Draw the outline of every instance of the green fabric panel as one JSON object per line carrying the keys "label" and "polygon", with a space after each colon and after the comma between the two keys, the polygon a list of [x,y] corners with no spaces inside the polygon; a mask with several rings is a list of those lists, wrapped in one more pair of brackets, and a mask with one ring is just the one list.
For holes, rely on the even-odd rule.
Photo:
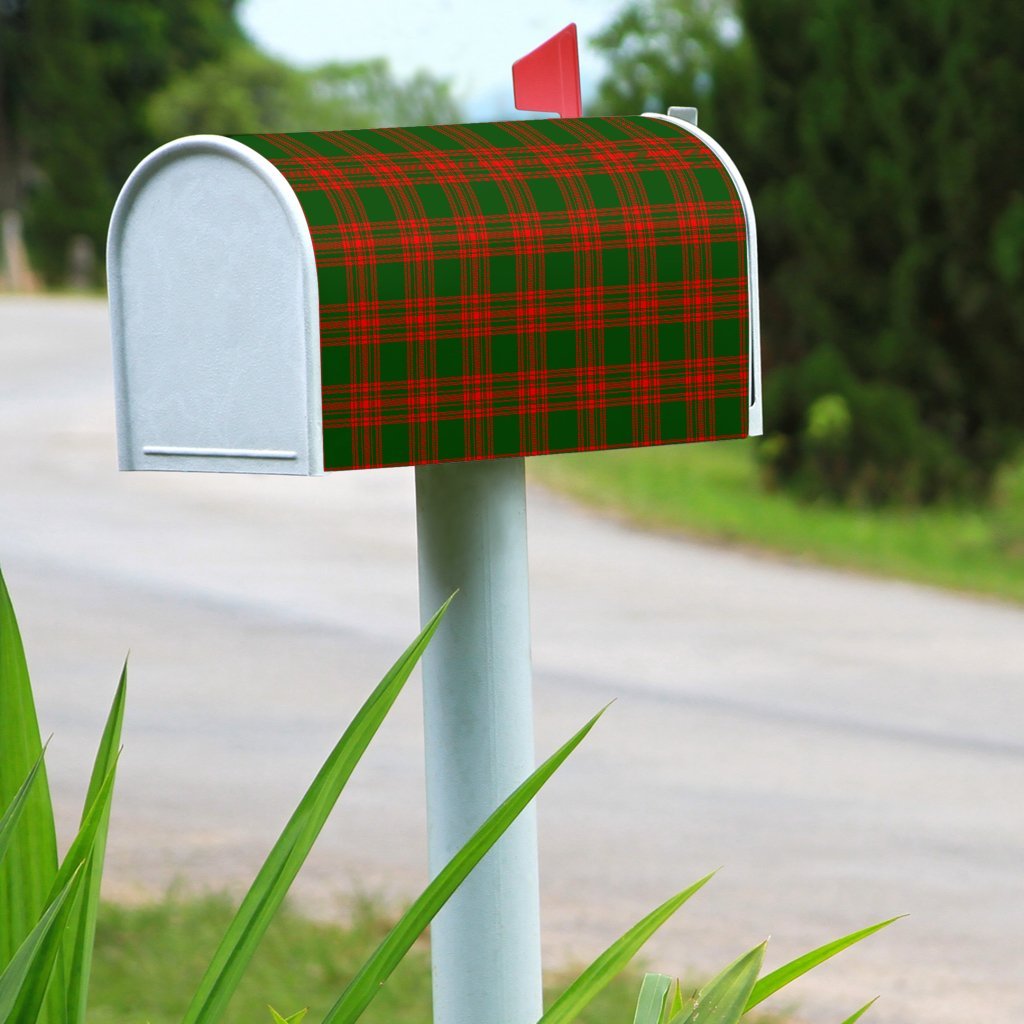
{"label": "green fabric panel", "polygon": [[325,466],[340,469],[743,437],[747,431],[750,326],[746,223],[736,187],[709,147],[686,128],[651,117],[614,117],[236,137],[275,164],[294,189],[310,228],[319,274]]}

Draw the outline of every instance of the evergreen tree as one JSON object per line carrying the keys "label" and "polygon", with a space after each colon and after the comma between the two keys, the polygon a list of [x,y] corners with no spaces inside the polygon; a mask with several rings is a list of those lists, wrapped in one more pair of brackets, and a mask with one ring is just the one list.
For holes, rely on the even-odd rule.
{"label": "evergreen tree", "polygon": [[60,281],[65,276],[67,246],[71,237],[84,234],[101,253],[110,211],[120,184],[152,143],[145,110],[149,97],[176,73],[213,58],[241,34],[234,21],[235,0],[0,0],[0,145],[0,203],[23,209],[32,259],[47,280]]}
{"label": "evergreen tree", "polygon": [[95,53],[87,44],[87,26],[82,3],[75,0],[32,0],[23,11],[23,42],[14,52],[17,70],[13,77],[18,102],[13,115],[19,130],[14,144],[25,165],[10,168],[18,181],[17,190],[24,212],[33,263],[47,280],[63,279],[69,238],[82,234],[99,246],[105,234],[104,212],[111,206],[111,185],[102,162],[111,145],[111,113]]}
{"label": "evergreen tree", "polygon": [[234,18],[238,0],[0,0],[0,209],[22,209],[33,263],[50,283],[65,280],[69,240],[82,234],[101,254],[112,205],[121,186],[139,160],[155,146],[177,136],[199,132],[225,133],[447,122],[460,120],[447,83],[419,71],[403,82],[395,80],[385,60],[374,60],[300,70],[260,52],[244,37]]}
{"label": "evergreen tree", "polygon": [[[929,0],[743,0],[737,5],[655,0],[632,6],[598,41],[615,59],[602,99],[614,110],[697,101],[704,125],[733,154],[753,193],[759,233],[764,354],[769,368],[764,459],[774,476],[811,496],[825,494],[859,501],[930,500],[949,494],[983,494],[997,467],[1024,439],[1024,406],[1018,394],[1024,375],[1024,194],[1019,173],[1024,159],[1024,7],[1004,0]],[[645,67],[631,75],[630,62],[638,54]]]}

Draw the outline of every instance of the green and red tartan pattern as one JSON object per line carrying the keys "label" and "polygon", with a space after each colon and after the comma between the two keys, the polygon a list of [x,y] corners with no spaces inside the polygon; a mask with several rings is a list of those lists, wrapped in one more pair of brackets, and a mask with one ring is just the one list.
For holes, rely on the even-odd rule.
{"label": "green and red tartan pattern", "polygon": [[748,399],[748,294],[745,217],[735,187],[716,155],[696,136],[670,122],[635,116],[236,137],[279,168],[300,200],[312,237],[319,279],[325,469],[360,468],[660,444],[747,436]]}

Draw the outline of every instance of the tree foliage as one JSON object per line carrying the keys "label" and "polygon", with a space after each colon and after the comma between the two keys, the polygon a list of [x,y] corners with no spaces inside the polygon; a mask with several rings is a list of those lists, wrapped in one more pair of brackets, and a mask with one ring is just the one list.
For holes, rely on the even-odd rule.
{"label": "tree foliage", "polygon": [[307,72],[260,53],[244,36],[235,19],[238,0],[0,0],[0,209],[15,207],[23,211],[30,252],[36,269],[51,283],[65,279],[69,239],[84,234],[101,253],[113,202],[124,180],[142,157],[162,141],[191,132],[219,133],[349,127],[459,120],[458,111],[446,84],[422,72],[398,83],[384,61],[328,65]]}
{"label": "tree foliage", "polygon": [[348,63],[331,63],[307,70],[296,68],[263,53],[246,43],[233,47],[225,57],[176,78],[151,99],[148,111],[150,127],[155,136],[164,140],[202,131],[220,134],[281,131],[332,130],[393,125],[448,123],[460,120],[460,111],[446,83],[420,70],[403,82],[395,79],[386,60],[380,59]]}
{"label": "tree foliage", "polygon": [[83,234],[101,249],[110,210],[121,182],[152,143],[144,109],[149,96],[175,74],[214,57],[241,34],[233,18],[237,0],[1,0],[0,5],[0,55],[3,61],[0,121],[9,157],[1,165],[0,199],[23,209],[34,263],[49,281],[63,278],[68,239]]}
{"label": "tree foliage", "polygon": [[1024,406],[1019,396],[1024,370],[1024,139],[1018,129],[1024,114],[1024,7],[1004,0],[930,0],[737,0],[647,0],[629,6],[597,42],[611,56],[612,70],[600,93],[605,109],[624,112],[695,101],[701,108],[701,124],[727,147],[751,188],[758,221],[768,436],[760,452],[771,475],[810,496],[827,495],[861,502],[912,501],[985,493],[998,466],[1024,439]]}

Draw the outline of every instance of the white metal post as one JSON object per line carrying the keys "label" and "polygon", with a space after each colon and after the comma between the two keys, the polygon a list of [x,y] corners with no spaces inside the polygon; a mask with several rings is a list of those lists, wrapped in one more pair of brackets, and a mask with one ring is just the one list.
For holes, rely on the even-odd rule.
{"label": "white metal post", "polygon": [[[459,591],[423,660],[429,862],[434,875],[493,810],[534,768],[524,459],[512,458],[416,467],[416,483],[421,617],[426,621],[455,589]],[[538,864],[535,815],[532,806],[517,820],[437,916],[432,927],[434,1024],[534,1024],[542,1013]]]}

